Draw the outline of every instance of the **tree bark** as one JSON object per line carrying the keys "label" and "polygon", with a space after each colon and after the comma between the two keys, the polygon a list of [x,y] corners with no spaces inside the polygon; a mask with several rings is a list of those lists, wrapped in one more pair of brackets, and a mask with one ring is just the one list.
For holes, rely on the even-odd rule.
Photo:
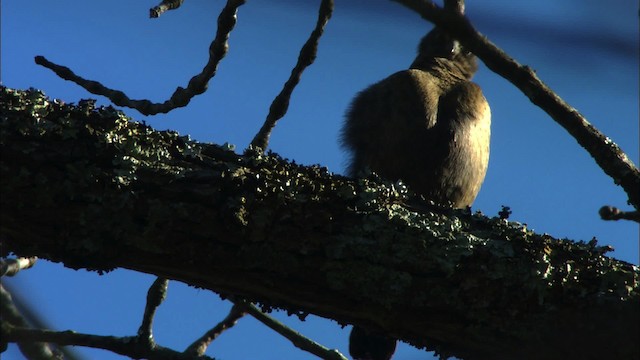
{"label": "tree bark", "polygon": [[111,107],[94,109],[92,100],[72,106],[51,100],[35,90],[22,91],[0,88],[2,219],[0,231],[1,255],[37,256],[77,268],[106,271],[119,267],[154,274],[227,295],[233,295],[303,315],[309,313],[380,330],[418,346],[466,359],[598,359],[607,358],[630,359],[640,357],[640,272],[636,266],[605,256],[608,249],[594,243],[573,242],[533,233],[520,224],[437,206],[415,197],[404,187],[374,177],[354,180],[330,173],[325,168],[300,166],[273,155],[253,153],[238,155],[217,145],[196,143],[171,131],[161,132],[131,120]]}

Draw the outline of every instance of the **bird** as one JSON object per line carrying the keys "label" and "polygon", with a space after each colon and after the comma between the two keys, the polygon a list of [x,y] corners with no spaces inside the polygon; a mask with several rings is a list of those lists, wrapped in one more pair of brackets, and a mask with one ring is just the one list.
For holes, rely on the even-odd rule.
{"label": "bird", "polygon": [[[449,205],[455,208],[469,208],[474,201],[485,178],[489,159],[491,114],[489,105],[479,86],[470,81],[478,68],[476,57],[443,29],[435,27],[419,43],[417,56],[408,69],[397,72],[358,93],[347,110],[340,136],[341,145],[350,155],[347,168],[347,175],[354,178],[372,171],[386,179],[394,181],[402,180],[410,190],[436,203]],[[354,325],[351,333],[349,351],[354,360],[389,360],[393,356],[396,340],[381,333]]]}

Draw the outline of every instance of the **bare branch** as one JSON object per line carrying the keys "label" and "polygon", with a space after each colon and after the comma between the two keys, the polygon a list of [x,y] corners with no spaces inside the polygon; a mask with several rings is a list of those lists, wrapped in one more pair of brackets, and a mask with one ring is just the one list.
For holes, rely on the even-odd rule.
{"label": "bare branch", "polygon": [[158,277],[150,287],[147,294],[147,300],[143,317],[142,323],[138,331],[138,336],[142,342],[143,341],[148,342],[151,347],[155,343],[152,330],[153,320],[157,309],[166,297],[168,286],[168,280],[164,278]]}
{"label": "bare branch", "polygon": [[246,310],[253,317],[292,342],[295,347],[308,352],[326,360],[347,360],[337,349],[329,349],[306,337],[285,325],[268,315],[264,313],[254,305],[248,302],[239,299],[236,303]]}
{"label": "bare branch", "polygon": [[[47,330],[28,329],[20,327],[16,327],[4,321],[1,324],[1,334],[4,341],[15,342],[47,342],[65,345],[82,346],[107,350],[122,355],[135,359],[164,360],[193,360],[193,356],[185,354],[157,345],[151,348],[137,341],[138,337],[124,337],[106,336],[78,333],[70,330],[58,332]],[[207,356],[202,356],[198,359],[205,360],[215,360]]]}
{"label": "bare branch", "polygon": [[316,57],[319,39],[323,33],[326,24],[332,15],[333,9],[333,0],[322,0],[319,11],[317,23],[315,28],[301,50],[296,65],[292,71],[290,77],[279,94],[275,98],[270,107],[269,113],[263,125],[250,144],[255,148],[266,150],[269,141],[270,135],[277,121],[283,117],[288,109],[291,94],[298,83],[305,68],[312,64]]}
{"label": "bare branch", "polygon": [[202,94],[206,91],[209,80],[215,76],[218,64],[226,54],[228,49],[228,38],[236,23],[236,14],[238,7],[245,3],[245,0],[228,0],[218,19],[218,29],[215,38],[209,48],[209,59],[201,73],[192,77],[186,89],[179,86],[172,95],[170,99],[162,103],[153,103],[148,99],[138,100],[130,99],[124,92],[107,88],[99,82],[85,79],[77,75],[67,67],[55,64],[42,56],[35,56],[36,64],[43,66],[55,72],[59,77],[77,84],[93,94],[105,96],[111,100],[115,105],[133,108],[145,115],[154,115],[160,113],[166,113],[176,108],[186,106],[194,96]]}
{"label": "bare branch", "polygon": [[169,10],[173,10],[179,8],[182,4],[184,0],[163,0],[159,5],[151,9],[150,10],[150,17],[153,18],[158,18],[160,15]]}
{"label": "bare branch", "polygon": [[21,257],[23,258],[9,259],[0,259],[0,276],[13,276],[17,274],[21,270],[29,269],[34,265],[37,260],[37,257],[31,257],[27,258]]}
{"label": "bare branch", "polygon": [[213,328],[189,346],[184,352],[184,354],[195,356],[203,356],[208,346],[224,331],[234,326],[240,318],[246,315],[246,313],[241,306],[234,304],[226,317]]}
{"label": "bare branch", "polygon": [[[25,328],[29,326],[28,322],[22,315],[14,303],[11,294],[0,283],[0,311],[2,322]],[[17,341],[19,349],[27,359],[34,360],[51,360],[58,358],[51,348],[46,342],[29,342]],[[3,342],[7,342],[7,339],[3,337]]]}
{"label": "bare branch", "polygon": [[591,241],[587,243],[556,239],[547,234],[537,234],[520,224],[459,210],[429,209],[426,203],[391,183],[371,177],[354,181],[328,172],[325,168],[295,165],[273,155],[240,156],[219,146],[195,142],[168,131],[158,132],[107,107],[91,110],[51,101],[35,90],[17,91],[0,87],[0,186],[3,190],[1,208],[0,255],[41,256],[69,267],[102,270],[124,268],[148,273],[298,313],[310,313],[382,331],[415,345],[467,359],[614,358],[639,358],[640,314],[640,271],[638,267],[604,255],[611,249]]}
{"label": "bare branch", "polygon": [[488,68],[508,80],[522,91],[533,103],[541,108],[570,133],[584,149],[586,149],[600,167],[607,174],[627,193],[629,201],[636,209],[640,211],[640,172],[630,159],[614,142],[599,131],[582,115],[557,95],[545,84],[541,81],[530,67],[521,65],[476,30],[466,18],[446,11],[427,0],[393,0],[415,11],[425,19],[445,29],[482,60]]}
{"label": "bare branch", "polygon": [[604,206],[599,210],[599,214],[603,220],[629,220],[637,222],[640,222],[640,211],[623,211],[615,207],[609,206]]}

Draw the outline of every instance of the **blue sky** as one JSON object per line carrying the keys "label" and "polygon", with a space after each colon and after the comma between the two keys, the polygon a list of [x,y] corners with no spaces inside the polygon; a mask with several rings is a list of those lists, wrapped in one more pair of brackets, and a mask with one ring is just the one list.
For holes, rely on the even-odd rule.
{"label": "blue sky", "polygon": [[[159,1],[79,1],[2,1],[1,78],[3,85],[16,88],[36,87],[50,96],[70,102],[97,97],[34,64],[33,57],[42,54],[52,61],[70,67],[78,74],[126,92],[130,97],[162,102],[203,67],[223,1],[187,0],[180,9],[149,20],[147,11]],[[467,1],[467,13],[478,29],[517,60],[534,68],[540,78],[614,141],[638,164],[638,4],[623,0],[604,3],[594,0],[536,1]],[[474,80],[483,88],[493,113],[491,157],[488,174],[474,208],[494,216],[503,204],[513,208],[512,220],[527,223],[529,228],[558,237],[587,241],[594,237],[616,249],[612,256],[638,265],[638,224],[600,221],[596,211],[604,204],[625,208],[626,196],[569,135],[508,82],[482,67]],[[273,130],[271,149],[302,164],[320,164],[342,174],[346,157],[337,144],[337,135],[350,100],[359,90],[411,64],[417,43],[432,26],[396,3],[380,0],[337,0],[334,14],[321,41],[316,63],[307,69],[293,95],[289,112]],[[130,109],[123,110],[136,120],[144,120],[158,129],[174,129],[199,141],[235,144],[239,150],[245,148],[263,122],[273,97],[279,92],[316,20],[318,1],[250,1],[239,9],[238,23],[230,39],[230,50],[205,94],[194,98],[189,106],[164,115],[145,117]],[[137,330],[152,276],[119,270],[104,276],[65,268],[42,260],[33,268],[8,281],[55,329],[129,336]],[[212,293],[171,282],[168,299],[157,315],[155,334],[159,344],[181,350],[224,317],[230,306]],[[250,318],[246,318],[212,345],[207,354],[223,359],[313,359]],[[325,345],[346,352],[348,329],[316,317],[304,322],[278,314],[279,318]],[[406,345],[399,348],[396,359],[423,359],[425,354]],[[78,350],[92,359],[120,358],[106,352]],[[2,359],[21,359],[13,347]],[[98,98],[100,104],[110,104],[106,98]]]}

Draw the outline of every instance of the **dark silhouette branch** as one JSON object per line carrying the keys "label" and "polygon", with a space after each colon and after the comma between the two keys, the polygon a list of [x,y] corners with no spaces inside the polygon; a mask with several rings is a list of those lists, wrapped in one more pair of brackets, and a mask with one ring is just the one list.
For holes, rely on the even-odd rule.
{"label": "dark silhouette branch", "polygon": [[[11,324],[15,326],[20,326],[26,328],[29,326],[28,322],[14,304],[11,294],[0,283],[0,312],[3,325],[4,324]],[[49,345],[45,342],[22,341],[21,338],[15,341],[23,355],[30,360],[56,360],[56,355]],[[1,342],[1,349],[5,349],[8,341],[10,341],[3,336]]]}
{"label": "dark silhouette branch", "polygon": [[[150,347],[145,343],[138,342],[138,337],[123,337],[107,336],[79,333],[72,331],[55,331],[35,329],[30,329],[14,326],[2,321],[1,332],[2,337],[5,341],[14,342],[40,342],[55,343],[61,345],[65,345],[82,346],[107,350],[122,355],[135,359],[162,360],[194,360],[193,355],[182,353],[156,345],[154,347]],[[214,360],[213,358],[206,356],[201,356],[198,360]]]}
{"label": "dark silhouette branch", "polygon": [[184,0],[163,0],[159,5],[151,9],[150,10],[150,18],[158,18],[160,15],[169,10],[174,10],[180,7],[182,4]]}
{"label": "dark silhouette branch", "polygon": [[139,341],[147,341],[152,347],[155,342],[153,336],[153,320],[157,309],[166,297],[168,286],[168,280],[160,277],[158,277],[151,286],[148,291],[146,304],[141,325],[138,332]]}
{"label": "dark silhouette branch", "polygon": [[509,56],[474,28],[467,18],[445,10],[426,0],[393,0],[413,10],[425,19],[445,29],[484,62],[488,68],[508,80],[517,87],[536,105],[542,109],[573,136],[582,147],[589,152],[601,169],[623,188],[627,195],[630,203],[636,210],[640,210],[640,171],[627,156],[614,142],[599,131],[582,115],[574,108],[569,105],[540,80],[530,67],[522,65]]}
{"label": "dark silhouette branch", "polygon": [[[43,318],[36,310],[25,301],[24,297],[7,283],[3,282],[0,286],[0,319],[14,326],[40,329],[48,327]],[[68,360],[79,360],[80,358],[73,350],[50,343],[32,342],[22,342],[18,341],[18,347],[25,357],[30,360],[39,359],[53,359],[57,360],[61,358]],[[7,343],[0,341],[0,349],[4,349]]]}
{"label": "dark silhouette branch", "polygon": [[[636,266],[604,256],[610,247],[558,239],[545,234],[536,234],[518,224],[457,210],[438,209],[409,194],[404,187],[375,178],[354,180],[331,174],[324,168],[298,166],[273,155],[256,153],[240,156],[218,146],[193,142],[172,132],[159,132],[127,118],[111,108],[75,107],[51,101],[37,92],[0,89],[0,184],[3,190],[0,235],[0,255],[35,256],[64,263],[68,267],[104,271],[120,267],[156,275],[295,313],[310,313],[382,331],[412,344],[467,359],[639,358],[640,354],[640,271]],[[34,341],[58,341],[51,333],[20,332]],[[17,333],[8,331],[7,341],[17,341]],[[62,341],[78,343],[81,339],[70,337]]]}
{"label": "dark silhouette branch", "polygon": [[41,323],[34,324],[35,328],[30,328],[30,321],[25,318],[14,304],[11,295],[4,287],[0,285],[1,334],[4,342],[17,342],[21,351],[29,360],[53,360],[60,359],[59,353],[64,354],[64,359],[78,359],[76,355],[63,348],[52,350],[50,344],[85,346],[107,350],[136,359],[155,359],[159,360],[182,359],[193,359],[197,357],[204,360],[212,358],[203,355],[207,347],[219,333],[232,326],[244,314],[235,307],[230,314],[204,337],[200,339],[182,353],[158,346],[153,339],[151,328],[155,311],[166,295],[167,279],[158,278],[149,289],[146,308],[142,325],[136,337],[124,337],[102,336],[87,334],[79,334],[72,331],[64,331],[60,332],[45,330],[45,325]]}
{"label": "dark silhouette branch", "polygon": [[603,220],[609,220],[607,221],[618,220],[629,220],[634,221],[640,223],[640,211],[623,211],[615,207],[609,206],[604,206],[599,209],[599,214]]}
{"label": "dark silhouette branch", "polygon": [[185,350],[185,354],[189,354],[193,356],[203,356],[210,344],[221,334],[235,325],[239,319],[243,317],[246,313],[241,306],[234,305],[227,316],[213,328],[208,331],[200,338],[193,343]]}
{"label": "dark silhouette branch", "polygon": [[333,0],[322,0],[320,7],[316,25],[309,38],[303,46],[301,50],[296,64],[283,88],[271,104],[269,112],[264,124],[251,142],[252,147],[266,150],[269,142],[270,135],[278,120],[283,117],[288,109],[290,98],[293,91],[299,82],[303,71],[315,61],[319,40],[324,31],[324,28],[331,16],[333,11]]}
{"label": "dark silhouette branch", "polygon": [[300,349],[315,355],[324,360],[348,360],[337,350],[327,348],[308,338],[290,328],[263,312],[254,305],[243,300],[239,300],[234,302],[243,308],[253,317],[290,341],[295,346]]}
{"label": "dark silhouette branch", "polygon": [[139,100],[130,99],[124,92],[108,88],[96,81],[83,79],[67,67],[55,64],[42,56],[35,56],[35,63],[53,71],[61,78],[74,82],[91,93],[109,98],[115,105],[133,108],[145,115],[154,115],[160,113],[166,113],[176,108],[186,106],[194,96],[204,93],[207,89],[209,80],[215,76],[218,64],[226,54],[228,49],[228,38],[236,23],[236,15],[238,7],[244,4],[246,0],[228,0],[226,5],[221,12],[218,19],[218,29],[215,37],[209,48],[209,59],[202,72],[191,78],[187,88],[178,87],[169,99],[162,103],[153,103],[147,99]]}

